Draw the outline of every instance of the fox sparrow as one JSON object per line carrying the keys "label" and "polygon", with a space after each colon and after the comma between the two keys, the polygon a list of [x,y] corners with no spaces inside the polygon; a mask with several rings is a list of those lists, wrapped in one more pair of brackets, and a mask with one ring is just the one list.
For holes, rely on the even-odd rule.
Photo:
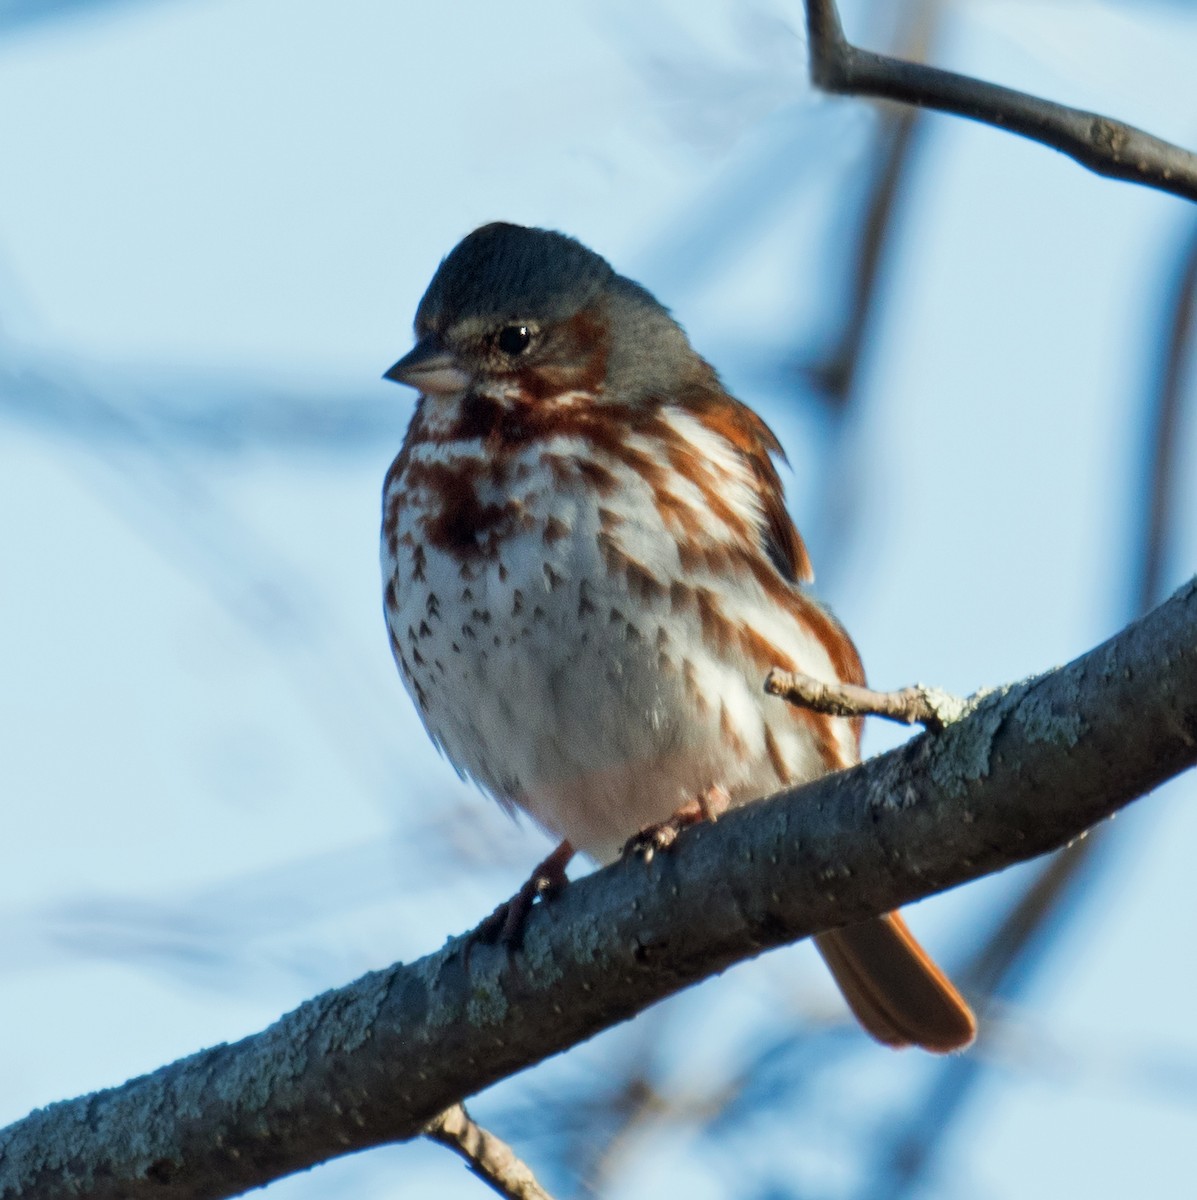
{"label": "fox sparrow", "polygon": [[[422,393],[410,427],[385,481],[382,547],[385,613],[394,657],[430,735],[452,762],[508,808],[520,808],[562,842],[524,888],[523,900],[564,883],[564,867],[575,850],[607,863],[642,829],[642,846],[664,846],[679,825],[858,762],[860,723],[797,709],[763,691],[763,678],[773,665],[830,680],[864,682],[857,651],[840,625],[803,587],[812,577],[807,551],[788,513],[773,458],[782,448],[760,417],[730,395],[672,317],[649,293],[579,243],[558,233],[496,222],[472,232],[443,260],[417,310],[415,347],[386,373]],[[849,1005],[866,1030],[883,1043],[947,1051],[969,1044],[975,1029],[969,1008],[895,914],[814,938]]]}

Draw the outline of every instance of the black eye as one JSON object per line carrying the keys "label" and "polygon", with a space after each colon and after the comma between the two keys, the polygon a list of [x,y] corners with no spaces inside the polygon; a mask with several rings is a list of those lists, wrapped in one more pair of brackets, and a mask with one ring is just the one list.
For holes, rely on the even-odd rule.
{"label": "black eye", "polygon": [[513,357],[517,356],[525,350],[531,341],[531,333],[527,326],[521,325],[513,325],[502,328],[497,337],[497,346],[503,353]]}

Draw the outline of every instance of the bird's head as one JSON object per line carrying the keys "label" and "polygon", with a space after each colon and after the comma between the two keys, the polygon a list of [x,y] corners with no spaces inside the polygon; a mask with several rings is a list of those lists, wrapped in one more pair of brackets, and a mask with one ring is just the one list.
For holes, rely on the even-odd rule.
{"label": "bird's head", "polygon": [[473,231],[442,261],[419,306],[415,320],[416,346],[387,371],[385,377],[433,396],[454,396],[473,389],[507,392],[530,402],[580,390],[596,397],[613,390],[624,400],[668,391],[695,356],[681,328],[646,290],[617,274],[603,258],[562,233],[496,222]]}

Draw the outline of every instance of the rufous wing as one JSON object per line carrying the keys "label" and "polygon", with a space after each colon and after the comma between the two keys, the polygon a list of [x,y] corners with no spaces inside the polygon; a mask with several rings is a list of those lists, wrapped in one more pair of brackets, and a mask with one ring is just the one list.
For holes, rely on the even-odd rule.
{"label": "rufous wing", "polygon": [[977,1027],[972,1011],[957,990],[917,942],[897,912],[876,919],[817,935],[814,941],[857,1020],[870,1035],[883,1044],[895,1047],[914,1045],[938,1054],[965,1048],[973,1041]]}

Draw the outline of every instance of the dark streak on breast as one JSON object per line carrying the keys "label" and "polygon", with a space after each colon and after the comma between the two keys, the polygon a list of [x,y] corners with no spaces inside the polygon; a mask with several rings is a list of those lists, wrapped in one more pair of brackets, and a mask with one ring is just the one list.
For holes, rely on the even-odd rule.
{"label": "dark streak on breast", "polygon": [[420,522],[426,543],[459,559],[496,557],[498,543],[512,527],[521,507],[517,501],[509,499],[501,503],[480,501],[475,483],[476,463],[469,462],[453,465],[443,463],[413,462],[407,469],[405,483],[408,488],[422,491],[430,502]]}

